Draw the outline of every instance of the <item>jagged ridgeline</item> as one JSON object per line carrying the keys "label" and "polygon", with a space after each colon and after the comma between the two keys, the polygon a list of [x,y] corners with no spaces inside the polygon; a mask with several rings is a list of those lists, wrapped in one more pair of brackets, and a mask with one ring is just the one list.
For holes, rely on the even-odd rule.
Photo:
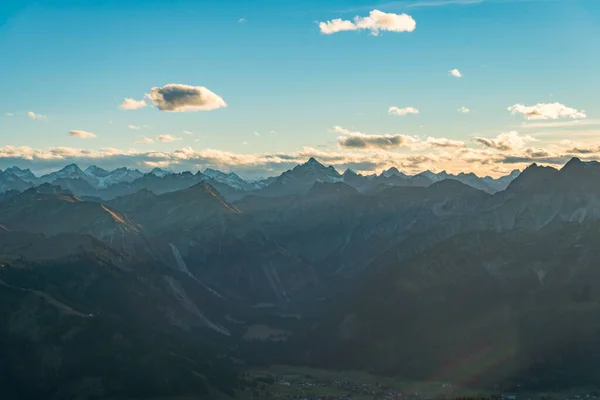
{"label": "jagged ridgeline", "polygon": [[599,279],[600,219],[599,164],[573,159],[560,170],[536,165],[497,179],[429,172],[409,176],[394,168],[370,177],[347,170],[343,174],[312,159],[276,177],[249,182],[235,174],[216,171],[174,173],[157,169],[148,173],[122,168],[111,171],[92,166],[82,171],[76,164],[43,176],[15,167],[0,172],[0,394],[2,398],[29,399],[188,397],[228,398],[249,381],[242,378],[252,366],[285,363],[322,368],[355,369],[417,381],[441,381],[486,391],[596,388],[600,380],[599,325],[600,296],[593,283]]}

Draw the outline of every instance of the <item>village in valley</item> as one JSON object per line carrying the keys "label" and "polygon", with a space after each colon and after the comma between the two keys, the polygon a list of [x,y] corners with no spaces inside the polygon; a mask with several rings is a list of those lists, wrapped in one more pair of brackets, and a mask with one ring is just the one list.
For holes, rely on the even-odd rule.
{"label": "village in valley", "polygon": [[246,399],[259,400],[283,399],[296,400],[447,400],[451,399],[472,400],[592,400],[600,399],[598,394],[555,393],[549,394],[519,394],[505,393],[489,394],[456,387],[450,383],[442,382],[412,383],[384,377],[376,377],[369,374],[358,372],[337,372],[317,370],[301,367],[283,367],[279,366],[250,373],[245,377],[254,383],[248,389],[247,387],[242,397]]}

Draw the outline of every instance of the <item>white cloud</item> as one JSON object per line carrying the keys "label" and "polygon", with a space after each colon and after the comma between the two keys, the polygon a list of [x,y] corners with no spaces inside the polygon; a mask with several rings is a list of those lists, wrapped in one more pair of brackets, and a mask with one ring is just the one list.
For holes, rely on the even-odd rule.
{"label": "white cloud", "polygon": [[12,117],[15,115],[12,113],[5,113],[4,115],[7,117]]}
{"label": "white cloud", "polygon": [[459,107],[458,112],[463,113],[469,113],[472,111],[468,108],[463,106],[463,107],[460,108]]}
{"label": "white cloud", "polygon": [[31,111],[30,110],[27,114],[29,118],[37,120],[44,120],[48,118],[45,115],[37,114]]}
{"label": "white cloud", "polygon": [[96,134],[89,132],[81,130],[71,130],[69,133],[70,136],[83,139],[94,138],[98,137],[97,136]]}
{"label": "white cloud", "polygon": [[432,147],[447,148],[460,148],[465,147],[465,143],[463,141],[444,138],[440,138],[428,137],[425,142],[428,145]]}
{"label": "white cloud", "polygon": [[134,99],[130,98],[125,98],[123,102],[119,107],[123,110],[135,110],[143,108],[147,106],[147,105],[146,101],[142,99],[138,101]]}
{"label": "white cloud", "polygon": [[243,141],[242,144],[243,145],[248,145],[248,142],[247,141]]}
{"label": "white cloud", "polygon": [[512,114],[521,114],[528,120],[553,120],[561,118],[582,119],[587,117],[585,111],[572,108],[560,103],[539,103],[532,106],[527,106],[518,104],[508,107],[508,111],[512,112]]}
{"label": "white cloud", "polygon": [[129,127],[128,128],[133,130],[137,130],[141,129],[141,127],[136,125],[131,124],[127,126]]}
{"label": "white cloud", "polygon": [[182,140],[182,138],[178,137],[174,137],[170,135],[160,135],[155,139],[161,142],[172,142],[180,140]]}
{"label": "white cloud", "polygon": [[253,132],[254,136],[259,137],[261,137],[261,134],[259,132],[255,131]]}
{"label": "white cloud", "polygon": [[154,143],[154,140],[151,138],[145,137],[136,141],[135,142],[135,143],[142,144],[149,144]]}
{"label": "white cloud", "polygon": [[449,71],[449,75],[454,76],[452,77],[460,78],[462,77],[462,73],[457,69],[453,69]]}
{"label": "white cloud", "polygon": [[396,106],[393,106],[388,109],[388,114],[402,116],[410,114],[419,114],[420,112],[417,108],[411,107],[400,108]]}
{"label": "white cloud", "polygon": [[349,135],[353,133],[357,133],[359,132],[354,132],[340,126],[335,125],[331,130],[331,132],[345,135]]}
{"label": "white cloud", "polygon": [[201,86],[194,86],[179,84],[169,84],[162,87],[153,87],[147,97],[162,111],[171,112],[204,111],[208,111],[226,107],[228,106],[222,98],[205,87]]}
{"label": "white cloud", "polygon": [[415,30],[416,26],[415,20],[409,15],[404,13],[402,14],[387,13],[377,10],[372,10],[367,17],[356,16],[353,21],[347,20],[343,20],[339,18],[324,22],[320,22],[319,27],[322,34],[331,34],[344,31],[369,30],[373,36],[378,36],[380,31],[399,32],[411,32]]}
{"label": "white cloud", "polygon": [[183,133],[189,135],[193,135],[193,132],[185,130],[184,129]]}
{"label": "white cloud", "polygon": [[479,143],[489,148],[500,151],[510,151],[522,149],[529,143],[539,141],[535,138],[529,135],[521,136],[517,131],[511,131],[509,132],[500,134],[495,138],[491,138],[475,137],[474,140]]}
{"label": "white cloud", "polygon": [[238,23],[245,23],[246,21],[246,19],[244,18],[240,18],[239,20],[238,18]]}

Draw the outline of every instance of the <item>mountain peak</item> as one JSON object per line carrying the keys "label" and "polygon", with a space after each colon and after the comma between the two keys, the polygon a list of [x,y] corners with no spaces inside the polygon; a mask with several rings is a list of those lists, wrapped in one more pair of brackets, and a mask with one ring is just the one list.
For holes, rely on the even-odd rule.
{"label": "mountain peak", "polygon": [[103,177],[107,176],[111,173],[110,172],[102,168],[98,167],[94,165],[90,165],[84,170],[84,174],[99,177]]}
{"label": "mountain peak", "polygon": [[37,178],[31,171],[30,169],[22,169],[16,166],[13,166],[8,168],[3,172],[10,174],[12,174],[18,177],[27,182],[32,182],[36,180]]}
{"label": "mountain peak", "polygon": [[600,165],[597,161],[589,161],[585,162],[581,160],[581,159],[577,157],[572,157],[561,169],[561,171],[565,171],[576,168],[587,168],[594,167]]}
{"label": "mountain peak", "polygon": [[317,161],[314,157],[310,157],[308,161],[305,164],[311,165],[309,164],[314,164],[323,165]]}
{"label": "mountain peak", "polygon": [[552,187],[556,179],[558,171],[557,169],[550,167],[538,166],[535,162],[529,166],[510,183],[507,190],[520,191],[534,191],[546,188],[546,189]]}
{"label": "mountain peak", "polygon": [[561,170],[565,170],[571,168],[578,167],[582,167],[585,165],[584,164],[580,158],[576,157],[572,157],[561,169]]}
{"label": "mountain peak", "polygon": [[161,178],[165,176],[170,174],[170,172],[157,167],[155,167],[148,173],[150,174]]}
{"label": "mountain peak", "polygon": [[61,171],[68,172],[82,172],[80,168],[77,164],[73,163],[71,163],[64,167]]}

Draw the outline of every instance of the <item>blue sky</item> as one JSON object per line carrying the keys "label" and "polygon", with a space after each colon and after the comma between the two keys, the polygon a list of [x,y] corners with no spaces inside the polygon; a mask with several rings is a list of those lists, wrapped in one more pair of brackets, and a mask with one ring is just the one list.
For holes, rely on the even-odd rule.
{"label": "blue sky", "polygon": [[[481,174],[499,174],[534,161],[558,165],[576,147],[596,148],[595,138],[600,131],[600,81],[596,76],[600,59],[600,2],[593,0],[453,0],[399,1],[395,2],[290,0],[215,1],[35,1],[4,1],[0,6],[0,58],[2,62],[2,95],[0,99],[0,168],[17,163],[40,170],[74,160],[81,163],[114,166],[119,162],[143,169],[158,165],[180,170],[214,166],[254,174],[263,169],[276,172],[311,154],[342,168],[350,166],[366,172],[396,165],[410,172],[425,169],[472,170]],[[141,100],[151,89],[176,84],[204,87],[223,99],[228,106],[210,111],[168,112],[160,110],[147,98],[148,107],[128,111],[118,108],[125,98]],[[381,31],[376,37],[366,29],[323,34],[318,22],[369,16],[372,9],[391,14],[408,14],[417,24],[413,32]],[[527,107],[556,103],[576,111],[532,119],[524,112],[510,113],[507,108],[516,104]],[[372,136],[363,147],[342,147],[340,137],[358,134]],[[428,137],[464,143],[453,148],[427,145]],[[419,109],[419,114],[389,115],[391,106]],[[510,142],[509,131],[513,137],[510,145],[491,145],[476,138]],[[70,135],[70,131],[86,131],[97,137],[86,139]],[[163,134],[180,140],[161,142],[156,139]],[[448,74],[455,67],[462,73],[459,79]],[[507,163],[518,155],[524,162]],[[145,137],[154,143],[135,143]],[[30,118],[30,111],[44,118]],[[471,112],[457,112],[463,106]],[[584,156],[595,157],[589,150]]]}

